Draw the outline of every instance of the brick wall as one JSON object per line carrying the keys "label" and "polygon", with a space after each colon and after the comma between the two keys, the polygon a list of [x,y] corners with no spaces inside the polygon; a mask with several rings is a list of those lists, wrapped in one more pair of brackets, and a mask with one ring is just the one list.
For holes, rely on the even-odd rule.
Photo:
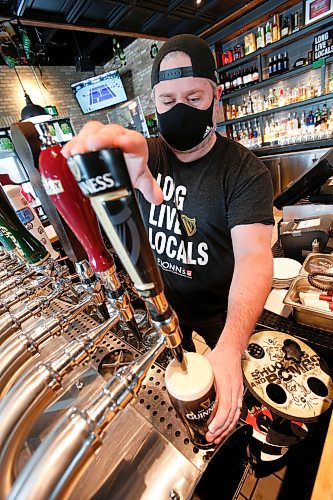
{"label": "brick wall", "polygon": [[[146,39],[137,39],[124,50],[126,57],[126,65],[122,68],[119,71],[121,75],[128,99],[132,99],[134,97],[140,97],[142,108],[145,115],[147,115],[154,112],[154,105],[151,98],[150,79],[151,68],[153,61],[150,55],[150,50],[154,41]],[[105,70],[112,69],[112,61],[104,66]],[[163,43],[156,41],[156,43],[159,49]]]}
{"label": "brick wall", "polygon": [[[70,84],[92,76],[92,72],[87,72],[77,73],[75,67],[65,67],[50,66],[42,68],[42,81],[46,88],[42,87],[42,91],[47,104],[54,105],[57,107],[60,116],[70,117],[76,132],[90,119],[100,120],[107,123],[105,110],[94,113],[90,115],[83,115],[75,99],[71,89]],[[21,110],[25,105],[24,95],[14,70],[2,65],[0,68],[0,126],[9,126],[10,124],[19,120]],[[24,86],[33,103],[44,106],[45,102],[32,71],[29,67],[18,67],[17,70]],[[104,71],[103,67],[96,69],[96,73],[100,73]],[[40,80],[40,75],[38,70],[36,70],[38,78]]]}
{"label": "brick wall", "polygon": [[[43,76],[42,80],[46,88],[42,90],[46,100],[46,104],[30,67],[18,67],[17,69],[23,84],[32,101],[43,106],[47,104],[55,105],[58,109],[60,116],[70,117],[75,130],[77,131],[89,120],[93,119],[107,123],[106,113],[110,108],[86,115],[82,114],[71,90],[70,84],[92,76],[92,72],[76,72],[75,66],[57,67],[48,66],[42,68]],[[128,63],[120,71],[128,98],[140,97],[144,113],[148,114],[153,112],[154,108],[150,95],[150,74],[152,62],[150,55],[150,50],[153,40],[137,39],[125,49]],[[0,127],[4,127],[20,120],[20,113],[25,104],[23,92],[14,70],[4,66],[0,66]],[[97,74],[111,69],[111,62],[102,67],[95,68]],[[36,71],[40,80],[39,70]],[[157,41],[158,47],[162,44]]]}

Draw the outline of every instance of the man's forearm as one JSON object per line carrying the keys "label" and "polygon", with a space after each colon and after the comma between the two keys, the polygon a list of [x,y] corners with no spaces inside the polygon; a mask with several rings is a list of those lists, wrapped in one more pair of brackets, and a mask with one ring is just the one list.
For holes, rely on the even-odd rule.
{"label": "man's forearm", "polygon": [[272,285],[272,276],[273,272],[272,257],[270,253],[266,252],[259,253],[244,256],[236,263],[233,277],[229,293],[227,318],[225,326],[221,336],[217,345],[229,345],[241,353],[243,352],[247,345],[249,337],[260,315]]}

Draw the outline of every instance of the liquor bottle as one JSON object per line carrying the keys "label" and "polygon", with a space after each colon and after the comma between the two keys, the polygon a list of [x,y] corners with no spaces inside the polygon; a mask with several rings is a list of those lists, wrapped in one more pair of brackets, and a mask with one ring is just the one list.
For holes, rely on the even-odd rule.
{"label": "liquor bottle", "polygon": [[277,59],[277,74],[281,74],[284,70],[283,65],[283,58],[282,54],[278,54]]}
{"label": "liquor bottle", "polygon": [[271,142],[271,130],[270,125],[268,120],[266,120],[264,130],[264,142]]}
{"label": "liquor bottle", "polygon": [[234,104],[232,104],[231,109],[231,119],[235,119],[237,118],[237,114],[236,105]]}
{"label": "liquor bottle", "polygon": [[253,131],[253,135],[255,139],[259,137],[259,129],[258,124],[256,119],[254,120]]}
{"label": "liquor bottle", "polygon": [[264,111],[264,99],[262,95],[260,94],[258,94],[257,97],[257,112],[261,112]]}
{"label": "liquor bottle", "polygon": [[298,130],[299,126],[299,121],[297,112],[295,112],[293,116],[293,130]]}
{"label": "liquor bottle", "polygon": [[232,139],[236,141],[237,139],[237,133],[235,124],[233,124],[232,127],[231,135]]}
{"label": "liquor bottle", "polygon": [[227,120],[231,120],[232,118],[231,106],[232,105],[228,104],[226,106],[226,118]]}
{"label": "liquor bottle", "polygon": [[328,112],[327,104],[325,103],[324,102],[322,109],[322,119],[326,124],[327,122],[329,117]]}
{"label": "liquor bottle", "polygon": [[243,96],[242,114],[244,116],[248,115],[247,114],[247,110],[248,108],[246,103],[245,96]]}
{"label": "liquor bottle", "polygon": [[266,96],[267,95],[264,95],[263,100],[263,105],[264,111],[265,111],[269,109],[269,102]]}
{"label": "liquor bottle", "polygon": [[330,112],[329,117],[327,122],[328,130],[333,132],[333,103],[330,109]]}
{"label": "liquor bottle", "polygon": [[225,83],[225,91],[226,93],[230,92],[231,88],[231,81],[230,74],[229,76],[226,72]]}
{"label": "liquor bottle", "polygon": [[329,93],[333,92],[333,71],[329,79],[328,86],[328,93]]}
{"label": "liquor bottle", "polygon": [[239,69],[237,77],[237,85],[238,89],[242,88],[243,84],[243,80],[241,71]]}
{"label": "liquor bottle", "polygon": [[280,89],[280,94],[278,100],[278,107],[283,107],[285,104],[285,99],[283,89]]}
{"label": "liquor bottle", "polygon": [[33,266],[40,265],[50,257],[50,255],[42,243],[33,236],[19,220],[2,187],[0,187],[0,232],[13,241],[20,255],[29,265]]}
{"label": "liquor bottle", "polygon": [[265,46],[264,41],[262,36],[262,32],[261,27],[258,27],[257,35],[256,36],[257,50],[264,47]]}
{"label": "liquor bottle", "polygon": [[321,96],[322,93],[321,80],[319,77],[317,80],[317,82],[314,89],[314,96],[317,97]]}
{"label": "liquor bottle", "polygon": [[225,92],[225,74],[222,73],[220,81],[221,90],[221,94],[224,94]]}
{"label": "liquor bottle", "polygon": [[322,117],[321,112],[319,108],[319,106],[318,106],[316,111],[315,114],[315,125],[319,125],[321,122]]}
{"label": "liquor bottle", "polygon": [[292,98],[291,93],[289,88],[287,88],[286,92],[285,101],[286,105],[289,104],[291,104],[292,100]]}
{"label": "liquor bottle", "polygon": [[299,98],[299,90],[298,86],[295,85],[292,90],[292,100],[293,104],[294,102],[298,102]]}
{"label": "liquor bottle", "polygon": [[250,140],[253,139],[254,136],[253,131],[251,124],[251,122],[249,122],[248,127],[248,137]]}
{"label": "liquor bottle", "polygon": [[302,114],[301,118],[300,127],[303,132],[306,130],[307,124],[307,120],[305,111],[303,111]]}
{"label": "liquor bottle", "polygon": [[269,77],[272,77],[273,75],[273,61],[271,57],[269,59],[268,69],[268,73]]}
{"label": "liquor bottle", "polygon": [[307,89],[304,83],[303,83],[301,87],[300,88],[298,99],[299,100],[306,100],[307,98]]}
{"label": "liquor bottle", "polygon": [[252,83],[254,84],[258,82],[259,82],[259,75],[258,68],[256,67],[253,68],[252,79]]}
{"label": "liquor bottle", "polygon": [[294,13],[293,13],[291,17],[292,33],[298,32],[300,28],[299,16],[299,12],[298,11]]}
{"label": "liquor bottle", "polygon": [[247,113],[249,114],[253,114],[254,112],[253,102],[252,99],[250,91],[249,90],[248,102],[247,109]]}
{"label": "liquor bottle", "polygon": [[277,74],[277,58],[275,54],[273,58],[272,69],[272,76],[278,75]]}
{"label": "liquor bottle", "polygon": [[281,31],[281,38],[283,38],[289,35],[290,33],[290,29],[288,17],[284,17],[283,19]]}
{"label": "liquor bottle", "polygon": [[306,121],[308,127],[309,126],[314,125],[315,121],[315,118],[313,114],[313,113],[312,109],[309,113],[309,114]]}
{"label": "liquor bottle", "polygon": [[245,86],[248,86],[251,82],[251,75],[250,68],[246,68],[245,71]]}
{"label": "liquor bottle", "polygon": [[273,90],[273,107],[278,107],[278,97],[276,93],[276,89],[274,87]]}
{"label": "liquor bottle", "polygon": [[288,52],[285,52],[283,58],[283,71],[289,71],[289,57],[287,53]]}
{"label": "liquor bottle", "polygon": [[306,94],[306,98],[309,99],[312,97],[312,90],[311,77],[310,77],[307,83]]}
{"label": "liquor bottle", "polygon": [[266,46],[272,43],[272,33],[271,22],[268,21],[266,24],[265,33],[265,42]]}
{"label": "liquor bottle", "polygon": [[276,14],[274,14],[273,18],[272,35],[272,39],[273,43],[279,40],[280,38],[279,19],[278,15]]}
{"label": "liquor bottle", "polygon": [[235,73],[233,73],[232,82],[232,86],[233,90],[237,90],[238,86],[238,81],[237,74]]}

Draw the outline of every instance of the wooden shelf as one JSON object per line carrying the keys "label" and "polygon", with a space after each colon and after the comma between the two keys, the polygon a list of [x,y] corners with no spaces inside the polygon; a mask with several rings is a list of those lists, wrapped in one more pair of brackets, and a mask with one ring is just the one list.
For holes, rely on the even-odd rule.
{"label": "wooden shelf", "polygon": [[[274,84],[276,82],[280,82],[309,71],[317,69],[318,68],[308,65],[306,66],[300,67],[270,78],[262,80],[262,81],[257,83],[223,95],[221,96],[220,101],[224,101],[234,97],[236,97],[250,91],[266,87],[268,85]],[[330,64],[333,60],[333,56],[326,59],[326,64]]]}
{"label": "wooden shelf", "polygon": [[219,68],[217,69],[218,73],[228,71],[239,66],[247,63],[255,59],[260,55],[264,55],[289,44],[293,41],[303,38],[308,35],[316,32],[320,29],[332,25],[332,16],[329,16],[324,19],[318,22],[305,27],[298,31],[267,46],[241,58]]}
{"label": "wooden shelf", "polygon": [[268,116],[273,114],[279,112],[287,111],[293,109],[314,104],[318,104],[322,102],[326,101],[332,98],[333,100],[333,92],[309,99],[289,104],[282,107],[275,108],[257,113],[252,114],[237,118],[236,119],[228,120],[217,123],[217,126],[223,126],[235,124],[243,121],[252,120],[259,117]]}

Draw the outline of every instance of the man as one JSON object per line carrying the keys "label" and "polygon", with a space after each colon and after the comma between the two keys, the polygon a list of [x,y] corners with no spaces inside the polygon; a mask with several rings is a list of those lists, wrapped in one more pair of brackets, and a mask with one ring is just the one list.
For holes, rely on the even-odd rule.
{"label": "man", "polygon": [[208,46],[203,40],[191,35],[179,35],[167,41],[157,55],[152,68],[152,96],[155,103],[161,137],[147,141],[139,133],[127,130],[117,125],[105,125],[95,122],[88,123],[73,140],[64,147],[63,153],[67,158],[75,154],[107,147],[120,147],[124,152],[133,184],[139,191],[139,200],[151,243],[163,276],[167,298],[178,314],[184,337],[184,347],[191,349],[193,345],[191,338],[192,329],[201,334],[212,349],[208,356],[214,371],[217,389],[217,409],[206,436],[208,441],[218,444],[234,427],[239,417],[243,391],[241,357],[270,290],[272,279],[271,233],[274,222],[272,211],[272,184],[268,170],[253,154],[233,141],[223,138],[215,132],[216,118],[221,90],[217,83],[214,59]]}

